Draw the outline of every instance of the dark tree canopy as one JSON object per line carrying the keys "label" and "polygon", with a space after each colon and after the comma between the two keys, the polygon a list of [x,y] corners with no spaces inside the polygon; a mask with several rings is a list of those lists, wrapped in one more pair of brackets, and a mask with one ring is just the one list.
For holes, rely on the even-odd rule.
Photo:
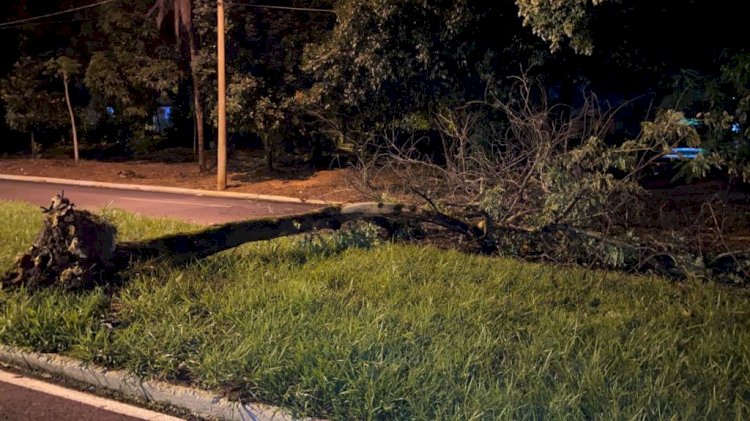
{"label": "dark tree canopy", "polygon": [[[704,96],[716,85],[726,98],[733,89],[723,70],[746,52],[741,15],[731,3],[723,6],[707,0],[671,0],[659,2],[644,0],[519,0],[491,1],[441,0],[426,2],[351,0],[284,0],[274,5],[330,10],[334,13],[304,10],[268,9],[254,3],[227,5],[229,135],[234,141],[264,139],[268,148],[281,147],[275,138],[304,144],[326,138],[334,143],[358,136],[367,138],[387,127],[403,130],[434,130],[433,113],[487,96],[488,88],[501,95],[508,92],[508,77],[525,70],[542,79],[558,100],[579,107],[583,88],[595,91],[612,103],[641,98],[640,106],[627,117],[634,132],[651,106],[675,106],[673,98],[691,82],[685,76],[701,79],[701,97],[687,112],[714,111],[718,102]],[[110,4],[36,22],[1,29],[0,38],[19,47],[0,58],[0,78],[10,80],[21,57],[36,63],[63,56],[77,60],[84,71],[74,87],[73,105],[86,111],[82,114],[84,137],[94,141],[114,131],[126,142],[141,142],[151,136],[147,129],[157,106],[172,103],[176,116],[190,116],[196,104],[191,95],[199,85],[205,92],[198,103],[206,108],[206,128],[215,127],[215,2],[204,0],[157,1],[139,0]],[[75,0],[53,3],[28,0],[2,4],[2,21],[13,21],[90,3]],[[173,145],[191,146],[195,124],[186,118],[175,128]],[[43,79],[25,84],[27,92],[13,93],[22,97],[44,93]],[[187,54],[192,37],[185,38],[186,24],[192,24],[195,32],[194,54]],[[171,23],[160,30],[153,21],[154,16]],[[730,115],[739,108],[724,101]]]}

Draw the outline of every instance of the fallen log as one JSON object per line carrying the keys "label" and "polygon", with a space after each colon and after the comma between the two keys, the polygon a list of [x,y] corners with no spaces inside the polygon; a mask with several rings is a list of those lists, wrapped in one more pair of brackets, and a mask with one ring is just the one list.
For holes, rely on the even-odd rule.
{"label": "fallen log", "polygon": [[538,228],[488,224],[484,221],[476,224],[438,212],[435,208],[422,208],[410,205],[377,203],[373,202],[327,207],[301,214],[248,220],[212,226],[193,232],[171,234],[157,238],[119,244],[115,242],[116,229],[108,222],[85,210],[79,210],[65,197],[56,194],[49,208],[43,208],[45,217],[42,229],[29,250],[17,259],[14,268],[0,278],[0,289],[25,287],[31,289],[55,286],[70,289],[86,288],[112,279],[114,275],[141,261],[155,260],[178,264],[185,263],[251,242],[266,240],[323,229],[338,230],[345,222],[368,221],[389,230],[395,225],[406,223],[432,223],[462,235],[468,240],[478,242],[484,250],[495,250],[495,240],[504,236],[521,236],[530,241],[542,241],[550,251],[558,250],[554,239],[547,239],[554,244],[547,244],[538,235],[559,232],[571,239],[579,238],[618,248],[631,256],[630,268],[617,268],[637,272],[655,272],[667,277],[681,278],[700,276],[728,282],[744,284],[750,273],[750,252],[725,253],[706,260],[704,268],[691,265],[698,257],[689,253],[671,254],[614,239],[597,232],[561,225]]}
{"label": "fallen log", "polygon": [[125,267],[129,260],[166,259],[172,262],[179,263],[202,258],[246,243],[299,234],[321,229],[338,230],[345,222],[358,221],[367,221],[383,226],[382,219],[397,219],[421,222],[430,222],[473,237],[482,233],[478,228],[464,221],[413,206],[367,202],[348,205],[327,207],[305,213],[280,217],[263,218],[216,225],[191,233],[174,234],[154,239],[117,245],[114,251],[112,261],[115,265]]}
{"label": "fallen log", "polygon": [[17,259],[15,268],[0,278],[0,288],[15,288],[23,286],[32,289],[56,285],[69,289],[89,287],[129,267],[136,262],[155,259],[179,264],[202,258],[250,242],[266,240],[323,229],[339,229],[344,223],[354,221],[368,221],[382,225],[391,219],[433,223],[472,237],[483,234],[480,229],[464,221],[446,215],[416,207],[397,204],[365,203],[327,207],[306,213],[287,216],[256,219],[211,226],[194,232],[173,234],[153,239],[115,244],[115,227],[88,211],[75,209],[73,204],[61,195],[56,195],[50,207],[44,208],[45,218],[43,227],[31,248]]}

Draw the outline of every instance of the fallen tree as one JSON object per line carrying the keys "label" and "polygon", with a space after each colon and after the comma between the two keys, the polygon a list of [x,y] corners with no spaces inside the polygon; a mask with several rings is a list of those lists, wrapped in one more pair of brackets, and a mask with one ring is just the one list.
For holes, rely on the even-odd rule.
{"label": "fallen tree", "polygon": [[345,223],[355,221],[367,221],[392,230],[392,221],[429,222],[475,239],[482,235],[481,229],[464,221],[436,212],[399,204],[365,203],[327,207],[306,213],[281,217],[255,219],[211,226],[195,232],[181,233],[135,242],[116,243],[116,229],[112,224],[85,210],[78,210],[68,198],[56,194],[49,208],[42,208],[45,215],[42,229],[29,250],[17,259],[15,267],[0,278],[1,288],[17,288],[22,286],[32,289],[56,285],[68,289],[90,287],[138,262],[149,260],[161,260],[176,264],[192,261],[250,242],[259,241],[324,229],[338,230]]}
{"label": "fallen tree", "polygon": [[[30,290],[55,286],[67,289],[87,288],[109,281],[116,274],[139,262],[156,260],[173,264],[184,264],[246,243],[321,230],[338,230],[346,223],[364,221],[375,224],[389,231],[402,224],[433,224],[476,244],[483,251],[494,252],[503,245],[496,242],[500,237],[520,239],[536,247],[526,249],[529,258],[540,252],[540,246],[556,251],[562,246],[575,247],[576,243],[596,241],[601,248],[614,248],[627,255],[627,270],[642,272],[656,272],[662,275],[679,278],[696,275],[699,268],[706,277],[745,276],[750,265],[750,251],[717,254],[700,268],[689,264],[697,259],[689,253],[670,253],[617,240],[597,232],[584,230],[562,224],[546,226],[542,229],[488,223],[486,219],[473,222],[447,215],[433,208],[371,202],[327,207],[301,214],[279,217],[255,219],[211,226],[194,232],[180,233],[134,242],[116,243],[116,228],[109,222],[85,210],[78,210],[68,198],[56,194],[49,208],[42,208],[45,215],[42,229],[29,250],[17,259],[15,267],[0,278],[0,288],[7,289],[24,287]],[[582,259],[579,263],[585,266],[593,266],[597,256],[589,256],[589,260]]]}

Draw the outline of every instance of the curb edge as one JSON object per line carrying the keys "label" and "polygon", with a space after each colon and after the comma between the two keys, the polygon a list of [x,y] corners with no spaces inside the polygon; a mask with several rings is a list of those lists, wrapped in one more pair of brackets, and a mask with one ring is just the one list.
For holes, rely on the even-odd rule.
{"label": "curb edge", "polygon": [[293,203],[317,205],[337,205],[342,202],[311,199],[305,199],[293,197],[234,192],[204,190],[172,187],[147,185],[114,183],[82,180],[29,176],[21,176],[6,174],[0,174],[0,180],[73,185],[87,187],[96,187],[123,190],[129,190],[181,194],[199,196],[259,200],[273,202]]}
{"label": "curb edge", "polygon": [[21,351],[5,345],[0,345],[0,362],[24,370],[40,372],[55,376],[60,376],[99,388],[103,388],[120,393],[126,397],[167,404],[184,409],[202,417],[218,417],[225,420],[282,421],[297,420],[281,408],[263,404],[241,404],[206,391],[175,385],[160,381],[143,381],[121,370],[106,370],[91,364],[85,364],[70,358],[53,354],[45,354]]}

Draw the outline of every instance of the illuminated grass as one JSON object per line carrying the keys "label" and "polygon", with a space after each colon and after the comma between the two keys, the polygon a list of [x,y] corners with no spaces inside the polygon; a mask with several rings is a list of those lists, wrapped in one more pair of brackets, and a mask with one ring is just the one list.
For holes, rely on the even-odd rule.
{"label": "illuminated grass", "polygon": [[[192,383],[242,399],[282,405],[304,415],[343,419],[477,419],[560,418],[583,419],[677,418],[744,419],[750,417],[750,302],[748,291],[695,282],[676,284],[660,279],[530,264],[413,246],[391,245],[329,253],[288,239],[248,245],[184,267],[142,266],[131,271],[129,283],[110,298],[100,290],[74,294],[56,291],[0,293],[0,342],[42,351],[58,352],[146,376]],[[0,228],[0,267],[4,267],[32,240],[40,218],[32,208],[8,203],[0,205],[0,217],[15,224]],[[189,225],[174,222],[154,221],[110,210],[109,214],[128,238],[150,237]],[[115,322],[114,330],[100,321]]]}

